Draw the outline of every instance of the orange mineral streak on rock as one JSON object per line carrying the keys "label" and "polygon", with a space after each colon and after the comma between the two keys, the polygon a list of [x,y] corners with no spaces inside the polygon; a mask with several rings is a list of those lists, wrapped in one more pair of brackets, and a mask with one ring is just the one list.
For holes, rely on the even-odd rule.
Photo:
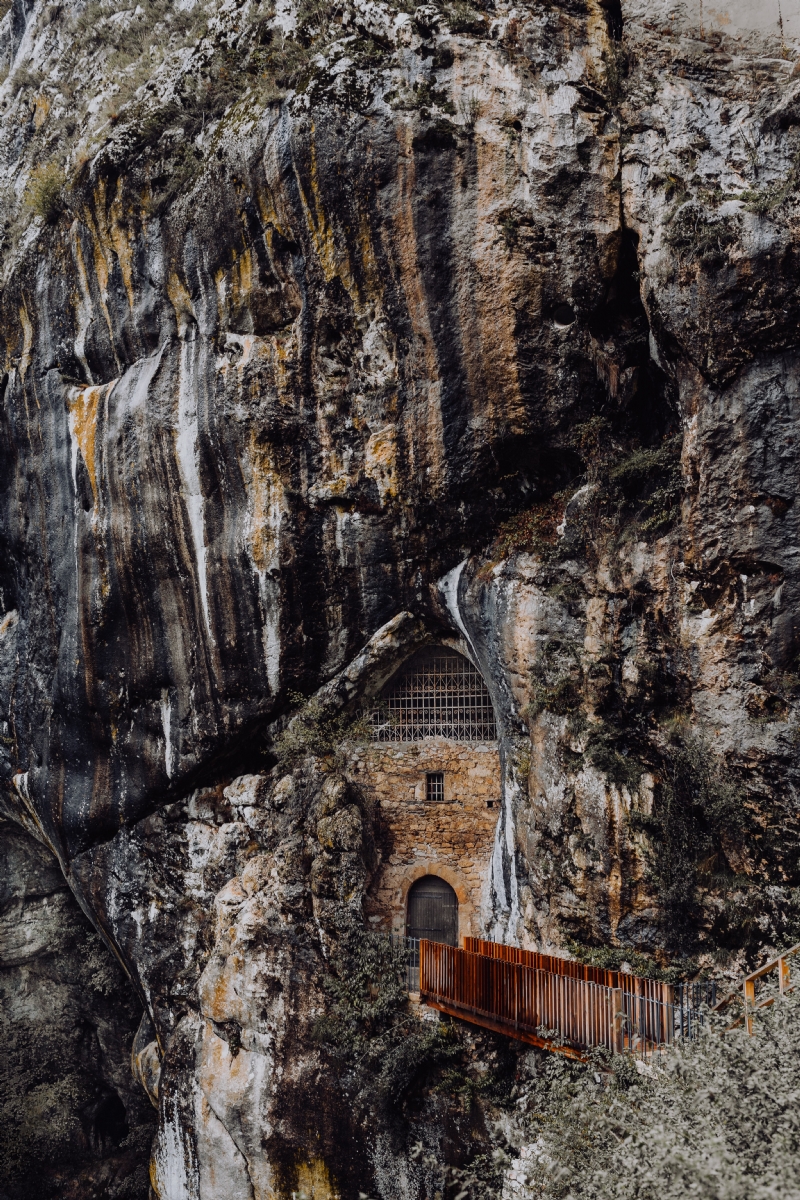
{"label": "orange mineral streak on rock", "polygon": [[622,881],[619,863],[615,861],[609,870],[607,889],[609,918],[612,943],[617,944],[617,932],[622,912]]}
{"label": "orange mineral streak on rock", "polygon": [[109,214],[108,231],[112,245],[117,257],[130,308],[134,310],[136,301],[133,277],[133,249],[129,233],[124,224],[125,219],[123,199],[123,179],[121,175],[117,182],[116,194],[108,209]]}
{"label": "orange mineral streak on rock", "polygon": [[367,291],[363,291],[357,280],[349,254],[342,245],[338,245],[333,226],[326,212],[319,184],[316,147],[313,124],[309,139],[310,172],[308,182],[308,194],[304,188],[299,173],[295,172],[300,200],[315,250],[327,281],[338,278],[348,293],[359,316],[363,315],[370,302],[379,302],[381,289],[369,228],[368,214],[359,213],[359,244],[362,254],[362,264]]}
{"label": "orange mineral streak on rock", "polygon": [[325,1164],[321,1159],[313,1159],[308,1162],[299,1163],[297,1167],[297,1188],[300,1195],[306,1197],[310,1200],[340,1200],[341,1194],[339,1190],[335,1185]]}
{"label": "orange mineral streak on rock", "polygon": [[86,467],[92,489],[95,507],[98,499],[97,475],[95,457],[95,446],[99,405],[101,397],[107,402],[117,382],[113,380],[110,384],[93,386],[81,389],[72,389],[68,395],[69,426],[71,434],[76,441]]}
{"label": "orange mineral streak on rock", "polygon": [[368,295],[376,298],[383,294],[383,286],[375,253],[372,236],[372,230],[368,213],[362,209],[359,214],[359,246],[361,253],[361,259]]}
{"label": "orange mineral streak on rock", "polygon": [[23,344],[19,362],[19,371],[21,379],[24,381],[31,361],[31,352],[33,341],[33,326],[24,303],[19,307],[19,317],[23,332]]}
{"label": "orange mineral streak on rock", "polygon": [[254,274],[252,252],[248,246],[237,258],[230,274],[231,288],[231,305],[234,310],[240,307],[245,307],[252,291]]}
{"label": "orange mineral streak on rock", "polygon": [[72,252],[81,296],[75,302],[77,331],[75,341],[75,352],[90,379],[91,374],[85,354],[85,339],[94,316],[94,305],[79,232],[79,222],[76,218],[70,231]]}
{"label": "orange mineral streak on rock", "polygon": [[[474,224],[470,231],[473,246],[464,246],[459,259],[469,264],[469,275],[457,292],[469,394],[474,408],[490,419],[515,420],[521,430],[524,417],[516,359],[517,342],[513,301],[523,290],[518,279],[517,258],[498,244],[498,213],[512,201],[502,177],[506,169],[504,148],[479,140],[477,146],[477,183]],[[519,173],[514,163],[514,175]]]}
{"label": "orange mineral streak on rock", "polygon": [[51,103],[48,97],[43,94],[38,94],[34,100],[34,110],[33,119],[34,127],[37,131],[43,126],[51,107]]}
{"label": "orange mineral streak on rock", "polygon": [[398,496],[397,445],[397,436],[396,429],[392,424],[387,426],[371,435],[367,443],[365,453],[365,473],[376,482],[382,504]]}
{"label": "orange mineral streak on rock", "polygon": [[96,277],[103,297],[107,296],[109,276],[109,266],[105,258],[104,251],[111,248],[110,241],[105,235],[107,231],[105,216],[106,206],[106,180],[101,177],[96,186],[94,194],[94,209],[86,209],[84,216],[93,234],[93,254]]}
{"label": "orange mineral streak on rock", "polygon": [[[109,280],[112,268],[111,260],[114,255],[114,249],[106,218],[106,182],[101,178],[95,189],[93,207],[85,206],[83,214],[83,219],[88,227],[92,238],[92,262],[98,287],[101,308],[108,330],[109,338],[117,369],[121,375],[122,370],[115,343],[115,327],[107,305]],[[94,304],[89,291],[90,303]]]}
{"label": "orange mineral streak on rock", "polygon": [[250,442],[250,464],[251,468],[250,491],[252,508],[249,531],[249,543],[253,563],[260,572],[278,566],[279,558],[278,548],[281,517],[286,507],[282,480],[272,464],[269,449],[258,442],[253,431]]}
{"label": "orange mineral streak on rock", "polygon": [[184,339],[191,324],[196,322],[196,316],[189,291],[176,272],[170,272],[167,281],[167,292],[174,311],[178,329],[179,338]]}

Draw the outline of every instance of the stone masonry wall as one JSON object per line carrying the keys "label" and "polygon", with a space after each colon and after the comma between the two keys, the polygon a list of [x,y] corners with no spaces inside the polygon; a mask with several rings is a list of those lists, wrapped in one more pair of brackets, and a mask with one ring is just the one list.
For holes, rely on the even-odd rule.
{"label": "stone masonry wall", "polygon": [[[496,824],[500,813],[500,758],[496,743],[463,743],[431,738],[412,743],[380,744],[359,751],[352,765],[353,773],[377,807],[384,844],[384,862],[371,888],[368,903],[369,919],[373,926],[401,933],[405,930],[407,894],[414,881],[427,873],[438,875],[454,887],[459,901],[459,937],[478,934],[483,893],[488,886]],[[444,772],[444,801],[428,802],[426,798],[426,773]]]}

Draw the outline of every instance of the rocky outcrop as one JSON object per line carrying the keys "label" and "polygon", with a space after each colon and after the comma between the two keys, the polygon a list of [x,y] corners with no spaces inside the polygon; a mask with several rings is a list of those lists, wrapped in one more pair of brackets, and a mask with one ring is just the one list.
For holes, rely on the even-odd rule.
{"label": "rocky outcrop", "polygon": [[130,1052],[142,1009],[122,971],[78,907],[53,856],[13,823],[0,822],[0,1001],[0,1028],[2,1032],[0,1172],[3,1194],[10,1199],[102,1195],[121,1200],[144,1200],[148,1193],[147,1159],[155,1127],[155,1114],[130,1073]]}
{"label": "rocky outcrop", "polygon": [[[219,1196],[231,1200],[305,1192],[314,1197],[357,1196],[369,1189],[388,1196],[430,1194],[436,1185],[431,1166],[412,1154],[418,1144],[440,1161],[491,1144],[483,1117],[439,1085],[443,1063],[469,1093],[492,1068],[507,1095],[516,1059],[489,1034],[469,1041],[407,1011],[405,978],[399,987],[387,939],[381,935],[348,950],[361,923],[365,892],[381,861],[381,845],[375,839],[374,816],[360,791],[323,760],[313,758],[280,779],[244,775],[223,790],[201,789],[138,823],[135,828],[77,857],[72,868],[126,961],[135,964],[136,981],[154,1021],[135,1046],[142,1083],[158,1100],[160,1118],[150,1175],[158,1196]],[[375,1004],[361,996],[360,985],[366,979]]]}
{"label": "rocky outcrop", "polygon": [[[442,1090],[448,1047],[404,1009],[396,1018],[419,1055],[398,1074],[393,1105],[381,1107],[354,1064],[389,1027],[327,1036],[352,929],[386,858],[381,823],[356,785],[343,724],[424,640],[455,640],[482,670],[496,707],[504,782],[481,919],[487,934],[563,949],[568,940],[733,961],[794,936],[798,897],[797,763],[797,136],[792,13],[777,30],[733,9],[723,25],[681,6],[569,2],[533,7],[343,5],[324,17],[310,6],[219,5],[203,28],[154,4],[162,45],[148,44],[149,80],[137,91],[133,46],[147,16],[14,2],[0,27],[7,61],[0,154],[7,205],[0,324],[2,359],[1,761],[7,811],[52,848],[72,889],[123,962],[148,1012],[132,1054],[138,1080],[160,1109],[152,1182],[159,1197],[373,1194],[419,1198],[429,1184],[410,1150],[418,1137],[454,1160],[488,1144],[484,1109],[466,1118]],[[321,740],[301,715],[280,740],[299,693],[312,694]],[[71,112],[78,77],[99,80],[80,123]]]}

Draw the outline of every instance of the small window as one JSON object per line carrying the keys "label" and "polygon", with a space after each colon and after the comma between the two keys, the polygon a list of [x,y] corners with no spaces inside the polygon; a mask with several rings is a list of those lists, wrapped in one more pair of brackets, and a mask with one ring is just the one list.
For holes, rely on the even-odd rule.
{"label": "small window", "polygon": [[444,774],[440,772],[435,772],[426,774],[426,797],[429,802],[439,802],[444,800]]}

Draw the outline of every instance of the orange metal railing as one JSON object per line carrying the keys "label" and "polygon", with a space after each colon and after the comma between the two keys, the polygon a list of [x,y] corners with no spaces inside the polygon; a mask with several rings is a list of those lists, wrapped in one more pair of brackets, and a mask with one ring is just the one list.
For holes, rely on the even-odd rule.
{"label": "orange metal railing", "polygon": [[744,978],[741,992],[732,992],[716,1005],[716,1011],[721,1011],[733,1005],[740,1006],[740,1013],[728,1028],[732,1029],[744,1024],[750,1036],[754,1033],[754,1018],[759,1011],[771,1006],[775,1001],[776,997],[774,993],[761,994],[758,989],[758,985],[774,973],[777,977],[778,996],[793,991],[795,986],[791,976],[791,961],[800,954],[800,942]]}
{"label": "orange metal railing", "polygon": [[420,1000],[432,1007],[533,1044],[581,1058],[593,1047],[604,1047],[613,1053],[628,1049],[643,1053],[673,1041],[676,1025],[672,990],[668,985],[528,951],[470,938],[462,949],[424,940],[420,942]]}
{"label": "orange metal railing", "polygon": [[463,947],[466,951],[528,966],[551,973],[591,982],[610,988],[620,988],[625,993],[639,996],[660,1003],[674,1003],[674,990],[672,986],[653,979],[648,979],[625,972],[596,967],[555,956],[544,954],[473,937],[463,937]]}
{"label": "orange metal railing", "polygon": [[[431,1007],[541,1047],[584,1059],[594,1046],[616,1053],[627,1050],[646,1057],[677,1039],[693,1038],[705,1021],[715,988],[702,983],[681,985],[677,990],[664,983],[475,938],[464,938],[464,949],[424,940],[419,942],[419,999]],[[746,977],[741,988],[715,1005],[717,1011],[738,1003],[730,1028],[744,1024],[750,1034],[758,1011],[774,1003],[776,996],[794,989],[790,965],[800,960],[800,943]],[[759,985],[777,975],[777,989],[759,992]]]}

